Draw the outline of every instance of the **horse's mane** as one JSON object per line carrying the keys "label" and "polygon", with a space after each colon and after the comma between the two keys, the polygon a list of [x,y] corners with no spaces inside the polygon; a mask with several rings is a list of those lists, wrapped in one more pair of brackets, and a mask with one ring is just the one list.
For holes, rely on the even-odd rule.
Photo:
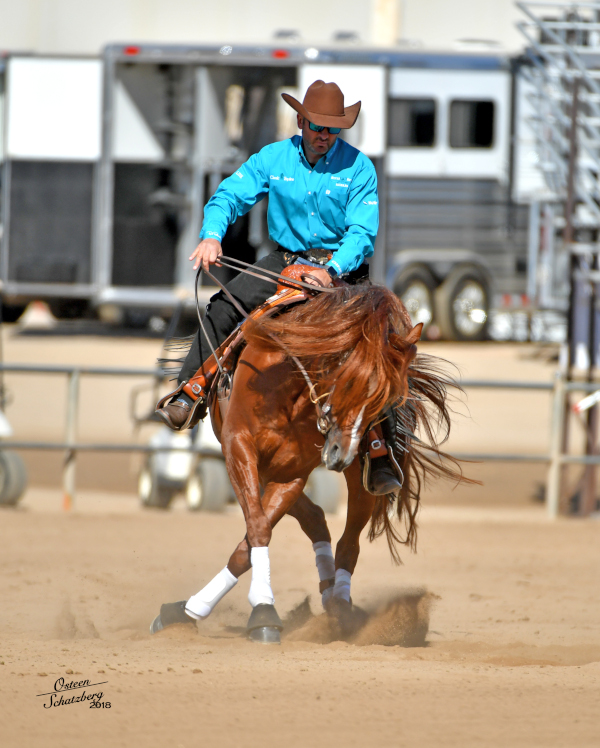
{"label": "horse's mane", "polygon": [[411,328],[410,319],[398,298],[386,288],[373,285],[343,286],[334,294],[321,294],[304,304],[298,305],[283,315],[263,321],[250,327],[245,335],[247,342],[268,350],[282,349],[290,355],[296,356],[306,368],[320,396],[333,390],[330,402],[339,419],[358,403],[365,406],[364,421],[371,422],[387,403],[401,400],[407,393],[406,372],[416,349],[404,341]]}
{"label": "horse's mane", "polygon": [[458,462],[441,451],[439,446],[449,437],[450,417],[447,401],[449,387],[457,387],[456,383],[442,372],[440,360],[430,356],[416,355],[416,345],[406,339],[412,328],[409,315],[396,295],[378,284],[340,287],[336,293],[321,294],[277,317],[251,322],[245,329],[247,343],[266,351],[282,350],[289,356],[296,356],[307,370],[319,396],[332,393],[329,401],[339,421],[344,422],[344,414],[358,405],[365,406],[363,423],[373,423],[386,407],[396,408],[405,427],[397,441],[395,455],[403,471],[405,480],[398,502],[398,518],[404,521],[406,532],[404,539],[390,522],[388,497],[379,497],[372,517],[369,536],[371,541],[385,532],[393,559],[399,561],[396,544],[400,542],[416,548],[416,519],[422,486],[429,476],[442,476],[458,481],[470,481],[463,476]]}

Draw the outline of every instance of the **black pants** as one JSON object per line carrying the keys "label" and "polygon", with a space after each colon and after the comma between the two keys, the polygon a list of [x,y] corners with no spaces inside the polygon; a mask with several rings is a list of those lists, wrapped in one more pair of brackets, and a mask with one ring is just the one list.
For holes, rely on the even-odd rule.
{"label": "black pants", "polygon": [[[242,317],[223,292],[220,291],[210,298],[204,319],[204,324],[214,349],[221,345],[242,319]],[[249,314],[268,298],[276,293],[276,284],[240,272],[226,287],[245,311]],[[211,354],[211,350],[200,328],[195,337],[178,377],[179,383],[194,376],[201,365]],[[279,273],[295,260],[289,253],[278,249],[256,263],[255,266]]]}
{"label": "black pants", "polygon": [[[204,324],[214,349],[220,346],[243,318],[221,290],[210,299],[204,319]],[[241,273],[225,286],[248,314],[277,292],[275,283]],[[179,383],[194,376],[201,365],[211,354],[211,350],[200,328],[195,337],[178,377]],[[295,254],[279,248],[254,264],[255,267],[262,268],[278,273],[298,258]],[[344,279],[350,282],[364,281],[368,276],[368,266],[365,264]]]}

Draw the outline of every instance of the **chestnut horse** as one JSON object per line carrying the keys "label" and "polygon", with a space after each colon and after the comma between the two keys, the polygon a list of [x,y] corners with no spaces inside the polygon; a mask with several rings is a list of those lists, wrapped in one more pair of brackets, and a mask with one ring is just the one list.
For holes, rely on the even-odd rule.
{"label": "chestnut horse", "polygon": [[[274,527],[285,514],[295,517],[315,548],[324,608],[337,616],[350,608],[350,582],[359,554],[359,536],[370,520],[370,541],[385,533],[393,560],[399,561],[397,547],[401,542],[415,549],[417,533],[416,517],[422,481],[429,473],[462,480],[458,464],[441,453],[438,445],[448,436],[450,421],[446,400],[450,381],[443,376],[433,357],[415,354],[422,326],[412,327],[407,312],[395,294],[380,285],[341,286],[335,293],[321,294],[275,318],[250,322],[245,331],[246,342],[235,372],[227,409],[223,418],[215,398],[210,410],[214,429],[222,447],[229,476],[245,518],[247,532],[220,573],[198,593],[185,602],[163,605],[150,630],[155,631],[171,623],[205,618],[245,571],[253,569],[249,600],[253,608],[248,625],[249,638],[264,642],[279,641],[281,622],[274,608],[268,548]],[[363,477],[364,459],[358,454],[361,441],[386,408],[395,410],[397,430],[394,454],[405,479],[399,496],[374,496],[365,489]],[[348,489],[347,522],[333,557],[331,538],[322,509],[311,502],[303,491],[310,474],[322,461],[329,469],[344,473]],[[390,517],[394,500],[396,519],[406,527],[403,536]]]}

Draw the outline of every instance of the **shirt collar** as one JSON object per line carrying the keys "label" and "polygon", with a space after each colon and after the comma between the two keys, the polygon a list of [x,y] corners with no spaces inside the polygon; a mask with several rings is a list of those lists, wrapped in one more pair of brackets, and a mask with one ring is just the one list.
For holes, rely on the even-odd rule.
{"label": "shirt collar", "polygon": [[324,157],[327,162],[333,156],[338,148],[339,140],[340,140],[339,135],[333,147],[325,155],[325,156],[320,158],[318,162],[314,166],[309,163],[306,157],[303,147],[303,140],[301,135],[297,137],[300,139],[297,146],[300,156],[301,160],[311,169],[315,168],[321,162]]}

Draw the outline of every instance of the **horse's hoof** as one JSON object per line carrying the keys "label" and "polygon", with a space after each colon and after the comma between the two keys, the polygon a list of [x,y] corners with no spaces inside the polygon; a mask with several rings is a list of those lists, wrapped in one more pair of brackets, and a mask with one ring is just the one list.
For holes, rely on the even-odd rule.
{"label": "horse's hoof", "polygon": [[338,597],[330,596],[323,605],[328,615],[337,618],[346,617],[351,615],[353,607],[352,602]]}
{"label": "horse's hoof", "polygon": [[356,634],[366,623],[368,616],[365,611],[353,605],[351,600],[347,601],[340,598],[333,597],[328,600],[326,610],[329,617],[340,636],[345,639],[350,638]]}
{"label": "horse's hoof", "polygon": [[187,601],[181,601],[174,603],[169,603],[161,605],[160,613],[153,621],[150,626],[150,634],[154,634],[162,630],[166,627],[177,623],[194,624],[194,620],[185,613],[185,606]]}
{"label": "horse's hoof", "polygon": [[152,622],[150,626],[150,634],[154,634],[160,631],[164,628],[161,618],[160,613]]}
{"label": "horse's hoof", "polygon": [[251,641],[264,644],[280,644],[281,642],[280,630],[274,627],[265,626],[249,630],[248,637]]}
{"label": "horse's hoof", "polygon": [[280,644],[281,641],[280,632],[283,628],[283,624],[274,606],[267,604],[259,604],[253,608],[252,612],[247,625],[248,638],[253,641],[266,644]]}

